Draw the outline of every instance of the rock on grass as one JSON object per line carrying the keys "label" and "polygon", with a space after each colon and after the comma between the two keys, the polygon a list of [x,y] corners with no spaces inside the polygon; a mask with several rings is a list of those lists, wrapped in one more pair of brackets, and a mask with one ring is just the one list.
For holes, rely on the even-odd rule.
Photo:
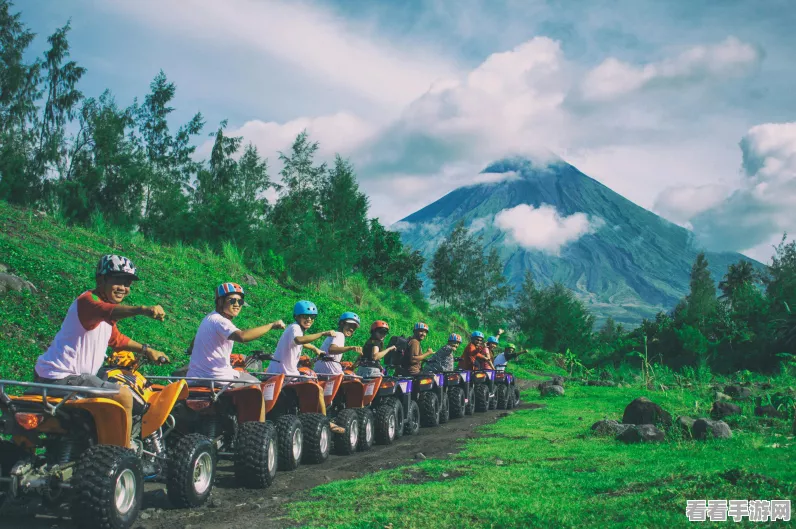
{"label": "rock on grass", "polygon": [[544,385],[540,387],[540,394],[543,396],[564,396],[564,387],[557,385]]}
{"label": "rock on grass", "polygon": [[657,442],[662,441],[666,438],[664,432],[651,424],[642,424],[640,425],[631,425],[624,431],[617,436],[616,439],[625,443],[630,444],[644,442]]}
{"label": "rock on grass", "polygon": [[706,419],[699,419],[694,422],[691,430],[694,439],[703,440],[710,438],[722,439],[731,438],[732,434],[730,427],[725,422]]}
{"label": "rock on grass", "polygon": [[639,397],[634,400],[625,408],[622,420],[622,423],[640,425],[661,424],[668,428],[673,424],[671,415],[656,404],[645,397]]}
{"label": "rock on grass", "polygon": [[742,415],[742,409],[738,405],[726,402],[715,401],[710,412],[710,416],[715,420],[719,420],[732,415]]}

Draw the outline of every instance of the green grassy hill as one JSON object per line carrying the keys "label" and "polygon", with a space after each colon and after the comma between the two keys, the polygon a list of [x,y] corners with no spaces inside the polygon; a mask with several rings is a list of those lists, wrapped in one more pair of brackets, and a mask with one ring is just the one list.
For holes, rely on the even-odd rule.
{"label": "green grassy hill", "polygon": [[[131,337],[166,352],[177,366],[188,362],[185,352],[203,316],[213,309],[213,290],[221,281],[234,281],[243,284],[247,291],[247,301],[251,306],[244,309],[236,324],[242,328],[266,323],[280,318],[289,323],[292,319],[292,306],[300,299],[313,300],[319,308],[320,314],[313,330],[333,329],[340,314],[348,309],[357,312],[368,327],[375,319],[385,319],[391,326],[391,333],[409,334],[415,321],[424,320],[432,327],[427,345],[436,348],[442,345],[450,332],[467,331],[456,318],[446,317],[444,321],[418,308],[410,298],[399,292],[370,289],[362,278],[355,277],[341,283],[321,283],[312,287],[299,286],[259,275],[246,268],[236,248],[227,247],[221,253],[184,246],[163,246],[147,240],[139,234],[124,233],[101,225],[86,229],[69,226],[57,219],[16,208],[0,201],[0,263],[11,273],[29,281],[39,290],[34,293],[7,292],[0,295],[0,379],[31,380],[36,357],[46,350],[59,328],[69,306],[78,295],[94,286],[93,271],[100,256],[107,253],[121,254],[133,259],[143,280],[135,284],[126,302],[135,305],[161,304],[168,315],[164,323],[141,317],[120,321],[119,329]],[[236,353],[256,349],[272,350],[282,331],[274,331],[260,340],[236,347]],[[351,342],[360,346],[367,338],[367,330],[360,330]],[[257,286],[243,283],[246,273],[255,278]],[[306,259],[323,259],[320,255],[308,255]]]}

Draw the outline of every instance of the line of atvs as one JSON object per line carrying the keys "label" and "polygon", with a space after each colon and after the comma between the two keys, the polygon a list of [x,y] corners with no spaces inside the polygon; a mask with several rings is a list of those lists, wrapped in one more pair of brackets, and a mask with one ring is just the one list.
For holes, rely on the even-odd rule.
{"label": "line of atvs", "polygon": [[[233,354],[233,366],[260,378],[259,384],[243,384],[236,380],[193,379],[182,376],[146,377],[139,372],[141,361],[130,352],[116,352],[102,372],[107,379],[131,388],[135,401],[132,426],[122,406],[108,398],[119,390],[0,380],[0,433],[11,440],[0,440],[0,514],[28,513],[69,504],[74,523],[81,528],[124,529],[134,524],[142,507],[144,483],[152,480],[165,483],[168,497],[173,507],[198,507],[206,502],[213,487],[218,459],[232,460],[236,481],[245,488],[266,488],[274,481],[277,470],[294,470],[302,463],[324,463],[331,452],[345,456],[370,449],[373,444],[390,444],[403,435],[415,435],[421,426],[433,427],[464,416],[493,409],[512,409],[521,401],[513,375],[504,370],[458,371],[361,378],[344,361],[342,374],[324,375],[313,372],[304,356],[298,377],[256,372],[270,355],[257,351],[247,357]],[[11,395],[9,387],[22,388],[22,395]]]}

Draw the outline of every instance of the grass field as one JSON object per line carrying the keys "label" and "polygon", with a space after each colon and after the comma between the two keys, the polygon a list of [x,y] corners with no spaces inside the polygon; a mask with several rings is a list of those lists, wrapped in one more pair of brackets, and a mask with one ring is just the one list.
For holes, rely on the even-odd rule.
{"label": "grass field", "polygon": [[526,390],[522,398],[547,405],[541,409],[518,411],[492,425],[482,428],[482,436],[468,441],[463,451],[447,460],[426,460],[412,466],[379,473],[355,480],[335,482],[313,489],[312,500],[294,504],[290,513],[298,522],[309,527],[416,527],[420,528],[501,527],[685,527],[691,524],[685,516],[686,499],[794,499],[796,495],[796,472],[794,440],[786,421],[774,421],[768,428],[765,421],[751,417],[751,407],[745,405],[745,416],[733,421],[733,439],[696,442],[671,434],[666,442],[657,444],[624,445],[613,439],[592,437],[589,428],[595,422],[606,417],[620,420],[625,406],[636,397],[646,396],[674,415],[705,416],[706,402],[695,392],[679,389],[662,392],[643,391],[637,388],[610,388],[573,385],[564,397],[540,399],[536,390]]}

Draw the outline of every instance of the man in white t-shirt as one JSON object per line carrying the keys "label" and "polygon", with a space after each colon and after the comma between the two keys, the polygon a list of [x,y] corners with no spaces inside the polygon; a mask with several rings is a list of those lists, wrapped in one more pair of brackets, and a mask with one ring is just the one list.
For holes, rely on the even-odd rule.
{"label": "man in white t-shirt", "polygon": [[136,267],[128,258],[117,255],[105,255],[100,259],[95,272],[96,289],[82,293],[70,306],[66,317],[48,350],[38,358],[35,366],[34,381],[41,383],[76,386],[119,389],[119,393],[110,398],[122,405],[127,413],[127,432],[131,432],[133,401],[132,394],[128,388],[100,378],[97,375],[105,360],[108,347],[143,354],[153,362],[164,363],[169,362],[168,357],[160,351],[126,337],[117,328],[116,321],[137,316],[145,316],[162,322],[166,316],[162,306],[130,306],[120,304],[129,294],[133,282],[138,280]]}
{"label": "man in white t-shirt", "polygon": [[206,316],[201,322],[190,349],[191,358],[187,373],[188,377],[219,379],[236,379],[242,382],[259,383],[259,379],[245,372],[237,371],[231,366],[230,357],[235,342],[244,343],[258,339],[273,329],[285,329],[285,324],[281,319],[262,326],[244,330],[237,328],[232,320],[239,315],[243,305],[245,293],[243,288],[235,283],[228,282],[217,286],[215,302],[216,310]]}
{"label": "man in white t-shirt", "polygon": [[335,375],[344,373],[340,363],[345,352],[353,351],[361,355],[362,353],[362,348],[357,346],[345,346],[345,342],[346,338],[351,338],[360,325],[360,319],[358,315],[352,312],[345,312],[340,317],[338,323],[338,331],[332,336],[326,338],[321,347],[323,355],[316,359],[314,366],[316,373]]}
{"label": "man in white t-shirt", "polygon": [[317,348],[311,347],[311,342],[323,337],[332,337],[337,333],[333,330],[312,334],[305,334],[313,324],[318,314],[318,309],[312,302],[302,300],[295,304],[293,312],[295,322],[287,326],[279,340],[271,362],[270,361],[266,373],[283,373],[288,376],[300,376],[298,369],[298,364],[302,349],[307,348],[317,351]]}

